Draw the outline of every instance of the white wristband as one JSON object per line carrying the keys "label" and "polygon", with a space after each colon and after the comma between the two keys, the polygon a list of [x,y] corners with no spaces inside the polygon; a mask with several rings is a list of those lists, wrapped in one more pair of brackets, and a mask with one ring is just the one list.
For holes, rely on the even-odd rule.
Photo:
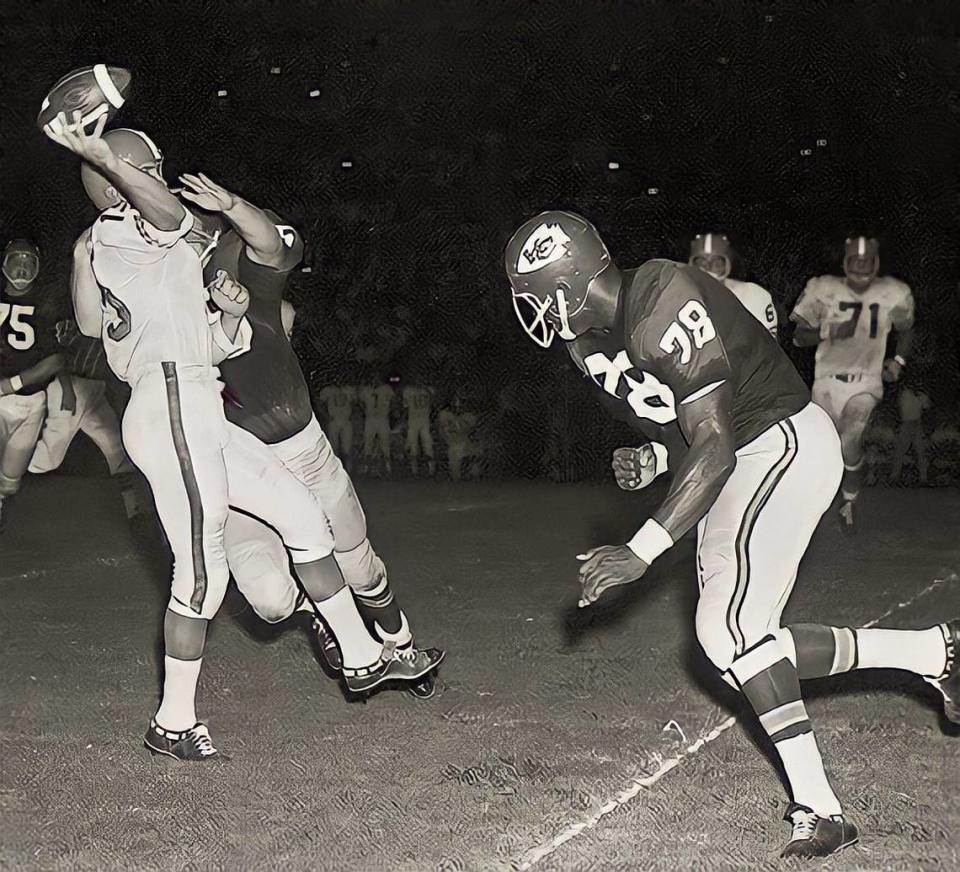
{"label": "white wristband", "polygon": [[661,443],[655,442],[650,442],[656,460],[655,467],[655,477],[667,471],[668,471],[668,450],[666,446]]}
{"label": "white wristband", "polygon": [[906,368],[906,360],[902,356],[898,354],[899,355],[895,355],[893,359],[902,367],[900,368]]}
{"label": "white wristband", "polygon": [[674,542],[669,533],[655,519],[649,519],[627,543],[627,547],[638,557],[648,565],[652,564],[656,558],[673,546]]}
{"label": "white wristband", "polygon": [[17,375],[10,378],[11,390],[14,394],[18,391],[23,388],[23,383],[22,379],[20,375]]}

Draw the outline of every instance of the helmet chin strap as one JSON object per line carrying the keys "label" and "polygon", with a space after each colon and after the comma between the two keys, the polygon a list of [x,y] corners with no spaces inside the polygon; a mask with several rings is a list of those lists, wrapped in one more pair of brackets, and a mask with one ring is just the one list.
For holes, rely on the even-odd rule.
{"label": "helmet chin strap", "polygon": [[557,332],[560,337],[567,341],[571,341],[577,338],[575,333],[570,329],[569,316],[565,295],[562,288],[558,287],[556,293],[557,306],[560,322],[560,326]]}

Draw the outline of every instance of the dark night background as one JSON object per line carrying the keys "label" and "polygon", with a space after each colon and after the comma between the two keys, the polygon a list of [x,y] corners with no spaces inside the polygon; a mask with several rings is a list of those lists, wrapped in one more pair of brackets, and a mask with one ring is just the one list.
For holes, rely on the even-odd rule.
{"label": "dark night background", "polygon": [[[312,273],[297,275],[293,295],[301,316],[298,348],[315,383],[373,381],[395,371],[408,381],[435,384],[444,403],[458,391],[479,415],[493,473],[540,474],[543,452],[566,445],[563,462],[576,476],[601,473],[618,432],[560,351],[543,353],[516,326],[501,265],[503,244],[517,223],[543,208],[571,208],[592,217],[623,265],[662,255],[686,260],[686,244],[697,231],[727,230],[743,258],[739,276],[756,280],[788,311],[810,275],[839,269],[841,241],[851,233],[879,234],[883,269],[911,283],[918,303],[917,372],[923,371],[938,419],[956,414],[958,353],[957,168],[960,149],[960,5],[955,2],[426,2],[23,2],[4,2],[2,8],[0,227],[4,238],[30,235],[42,245],[47,273],[65,278],[71,242],[92,216],[85,204],[75,160],[44,139],[33,120],[53,81],[75,66],[99,62],[128,66],[134,73],[134,93],[114,124],[147,129],[167,155],[167,178],[198,169],[303,228]],[[806,376],[812,375],[812,353],[787,349]]]}

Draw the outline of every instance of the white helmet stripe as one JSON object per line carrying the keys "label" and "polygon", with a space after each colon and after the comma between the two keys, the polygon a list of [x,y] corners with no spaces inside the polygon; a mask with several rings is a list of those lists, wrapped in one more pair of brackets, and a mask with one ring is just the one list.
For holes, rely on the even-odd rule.
{"label": "white helmet stripe", "polygon": [[858,256],[864,256],[866,252],[866,241],[865,237],[861,236],[858,239]]}
{"label": "white helmet stripe", "polygon": [[704,252],[707,254],[712,254],[713,252],[712,238],[713,234],[709,233],[705,235],[704,248]]}
{"label": "white helmet stripe", "polygon": [[569,322],[569,314],[565,295],[562,288],[558,287],[556,293],[557,305],[560,322],[560,329],[557,331],[563,340],[571,341],[576,338],[576,334],[571,330]]}

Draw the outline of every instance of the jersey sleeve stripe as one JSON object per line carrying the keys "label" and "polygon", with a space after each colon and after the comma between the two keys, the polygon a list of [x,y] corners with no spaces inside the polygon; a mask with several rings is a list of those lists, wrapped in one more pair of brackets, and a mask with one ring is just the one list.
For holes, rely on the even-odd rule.
{"label": "jersey sleeve stripe", "polygon": [[723,379],[711,383],[699,389],[680,401],[681,404],[688,404],[696,401],[708,395],[727,382]]}

